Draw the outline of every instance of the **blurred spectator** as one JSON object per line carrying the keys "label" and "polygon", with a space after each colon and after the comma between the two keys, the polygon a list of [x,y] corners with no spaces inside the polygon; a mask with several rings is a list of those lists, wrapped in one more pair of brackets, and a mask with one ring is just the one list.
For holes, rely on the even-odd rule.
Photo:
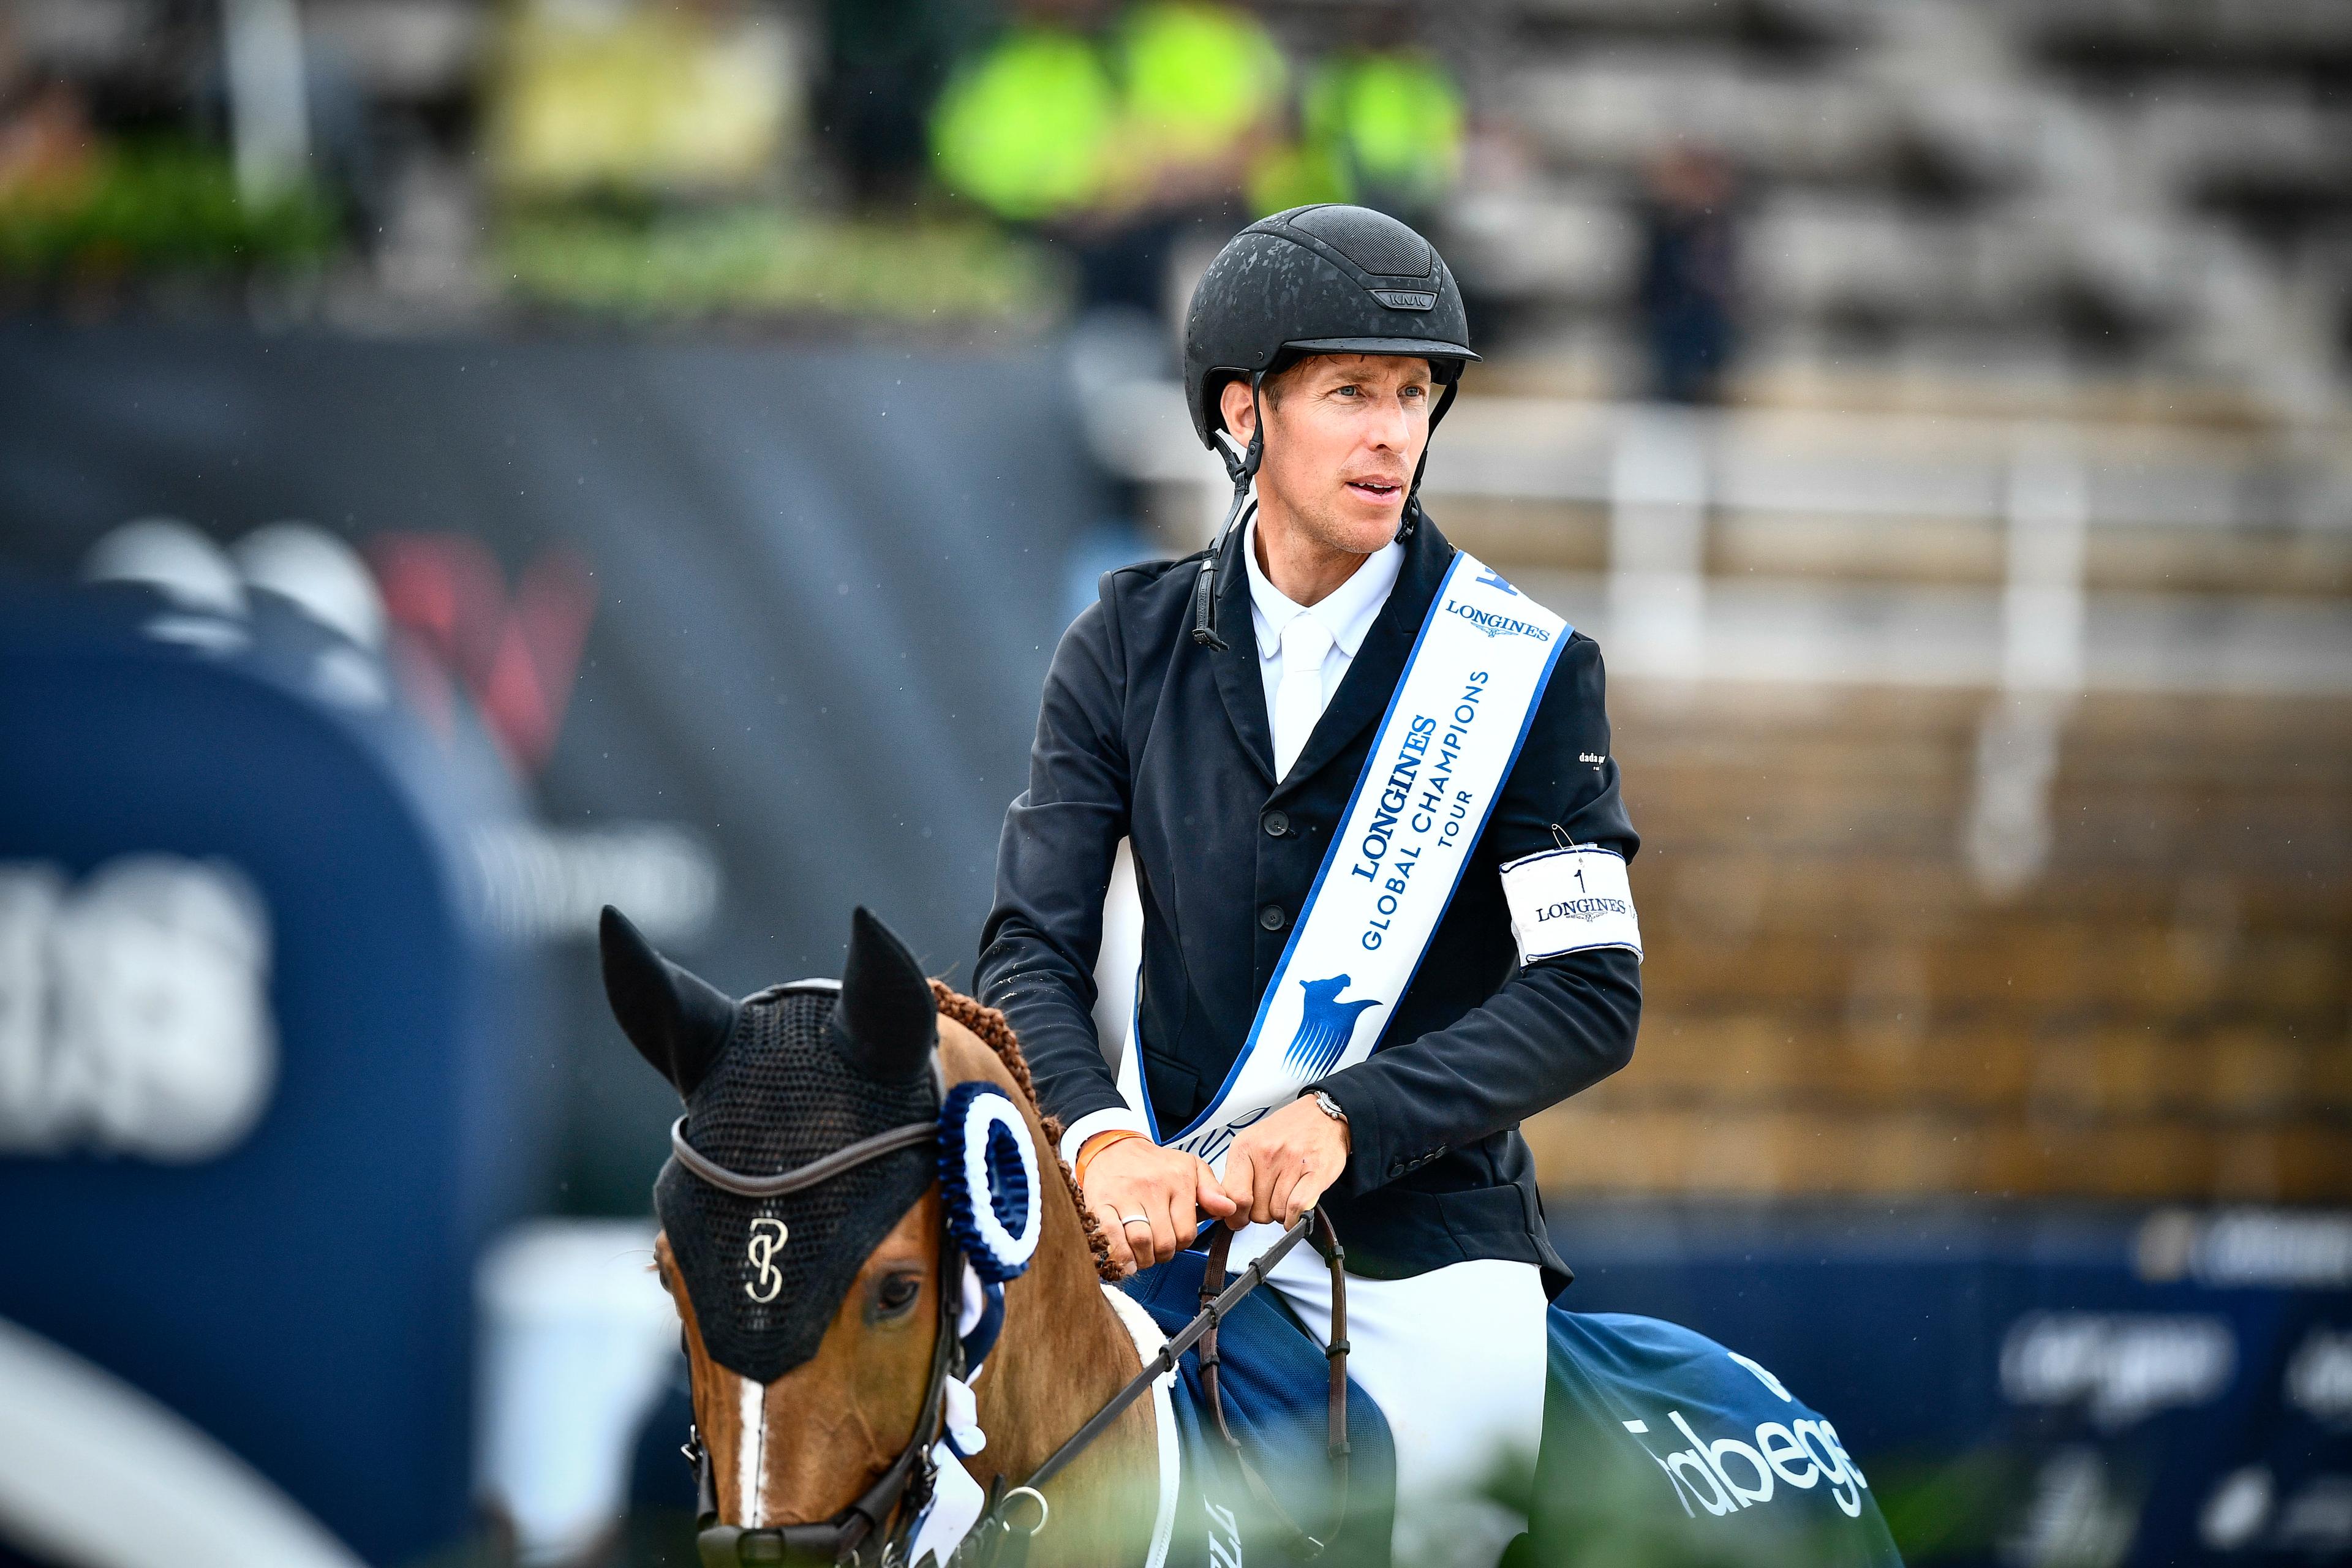
{"label": "blurred spectator", "polygon": [[1116,89],[1089,23],[1097,7],[1087,4],[1024,0],[1008,29],[955,72],[933,115],[930,137],[939,171],[947,184],[1009,222],[1030,223],[1067,216],[1096,202],[1102,191],[1118,112]]}
{"label": "blurred spectator", "polygon": [[1221,195],[1230,190],[1253,138],[1262,133],[1279,109],[1289,72],[1276,43],[1256,19],[1233,7],[1196,4],[1151,4],[1130,10],[1120,28],[1118,60],[1128,96],[1121,153],[1137,165],[1138,185],[1160,199],[1191,195],[1185,185]]}
{"label": "blurred spectator", "polygon": [[70,210],[83,199],[98,174],[96,142],[86,94],[74,83],[35,68],[21,46],[14,18],[0,12],[0,274],[22,269],[7,253],[22,248],[10,232],[30,216]]}
{"label": "blurred spectator", "polygon": [[817,90],[818,131],[835,151],[853,199],[877,206],[907,204],[927,171],[926,120],[952,65],[982,22],[979,0],[829,0],[824,10],[824,68]]}
{"label": "blurred spectator", "polygon": [[733,0],[675,6],[637,4],[587,7],[534,0],[518,8],[504,42],[492,103],[489,145],[494,167],[509,188],[549,195],[596,190],[705,190],[753,185],[774,173],[788,126],[797,122],[793,98],[796,82],[786,38],[779,26]]}
{"label": "blurred spectator", "polygon": [[1310,200],[1344,200],[1371,205],[1420,226],[1431,221],[1436,205],[1460,176],[1465,119],[1463,93],[1444,63],[1413,42],[1412,14],[1402,6],[1371,12],[1357,42],[1316,64],[1302,96],[1299,176],[1327,182],[1327,190],[1265,191],[1269,196],[1290,195],[1296,200],[1267,202],[1269,210]]}
{"label": "blurred spectator", "polygon": [[82,95],[68,82],[51,80],[32,87],[17,102],[8,103],[0,95],[0,204],[19,203],[54,205],[70,201],[85,189],[94,172],[93,135]]}
{"label": "blurred spectator", "polygon": [[1230,209],[1280,110],[1288,69],[1276,45],[1259,21],[1231,6],[1182,3],[1144,5],[1117,16],[1094,0],[1023,0],[1011,28],[957,71],[931,122],[934,156],[945,184],[1009,221],[1036,226],[1073,245],[1079,268],[1081,307],[1125,306],[1158,312],[1175,234],[1188,221]]}
{"label": "blurred spectator", "polygon": [[1727,163],[1713,153],[1678,145],[1654,160],[1647,171],[1648,198],[1643,208],[1644,258],[1640,286],[1655,395],[1671,402],[1692,404],[1717,401],[1736,346],[1737,264],[1732,176]]}

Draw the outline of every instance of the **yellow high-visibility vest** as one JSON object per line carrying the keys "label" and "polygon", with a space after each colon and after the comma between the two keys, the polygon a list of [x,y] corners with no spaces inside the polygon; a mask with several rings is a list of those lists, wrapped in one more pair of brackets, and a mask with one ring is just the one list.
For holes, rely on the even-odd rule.
{"label": "yellow high-visibility vest", "polygon": [[1082,37],[1055,29],[1023,27],[1009,33],[954,74],[938,102],[931,121],[932,153],[943,184],[1011,220],[1045,219],[1087,205],[1098,193],[1118,112],[1118,96],[1095,45]]}

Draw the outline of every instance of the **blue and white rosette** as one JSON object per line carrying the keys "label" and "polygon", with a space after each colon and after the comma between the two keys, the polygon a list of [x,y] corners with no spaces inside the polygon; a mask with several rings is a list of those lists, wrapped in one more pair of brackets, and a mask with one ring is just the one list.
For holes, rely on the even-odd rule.
{"label": "blue and white rosette", "polygon": [[959,1084],[949,1092],[940,1113],[940,1171],[947,1223],[977,1275],[989,1285],[1001,1285],[1026,1271],[1042,1235],[1041,1176],[1038,1156],[1018,1106],[993,1083],[975,1080]]}

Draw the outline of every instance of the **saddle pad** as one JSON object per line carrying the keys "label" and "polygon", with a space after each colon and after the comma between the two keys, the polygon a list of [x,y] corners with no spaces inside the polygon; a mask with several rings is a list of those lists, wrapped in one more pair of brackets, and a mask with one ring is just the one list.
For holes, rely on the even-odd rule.
{"label": "saddle pad", "polygon": [[[1322,1562],[1386,1568],[1391,1559],[1395,1459],[1388,1426],[1373,1401],[1351,1378],[1349,1386],[1349,1486],[1345,1517],[1332,1536],[1333,1477],[1327,1450],[1328,1372],[1323,1348],[1282,1310],[1270,1289],[1264,1287],[1243,1299],[1219,1326],[1220,1383],[1229,1423],[1268,1487],[1299,1526],[1328,1543]],[[1173,1400],[1184,1461],[1172,1565],[1288,1561],[1286,1532],[1252,1517],[1253,1500],[1232,1461],[1204,1401],[1197,1347],[1181,1358]],[[1196,1315],[1205,1258],[1183,1253],[1128,1280],[1124,1289],[1170,1335]],[[1226,1544],[1238,1533],[1242,1551]]]}
{"label": "saddle pad", "polygon": [[1549,1315],[1550,1372],[1528,1561],[1553,1565],[1652,1563],[1788,1565],[1804,1568],[1900,1568],[1901,1560],[1864,1477],[1825,1417],[1793,1396],[1767,1369],[1696,1332],[1661,1321],[1621,1314],[1579,1314],[1554,1307]]}

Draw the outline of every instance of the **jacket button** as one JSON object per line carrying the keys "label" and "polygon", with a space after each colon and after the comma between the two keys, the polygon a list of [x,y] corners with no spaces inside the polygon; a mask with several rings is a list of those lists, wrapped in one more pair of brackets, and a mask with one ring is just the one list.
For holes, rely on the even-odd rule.
{"label": "jacket button", "polygon": [[1278,931],[1285,926],[1286,915],[1281,906],[1270,904],[1262,908],[1259,913],[1259,923],[1266,931]]}
{"label": "jacket button", "polygon": [[1289,830],[1289,823],[1286,814],[1279,809],[1266,812],[1262,818],[1262,826],[1268,836],[1277,837],[1285,836]]}

